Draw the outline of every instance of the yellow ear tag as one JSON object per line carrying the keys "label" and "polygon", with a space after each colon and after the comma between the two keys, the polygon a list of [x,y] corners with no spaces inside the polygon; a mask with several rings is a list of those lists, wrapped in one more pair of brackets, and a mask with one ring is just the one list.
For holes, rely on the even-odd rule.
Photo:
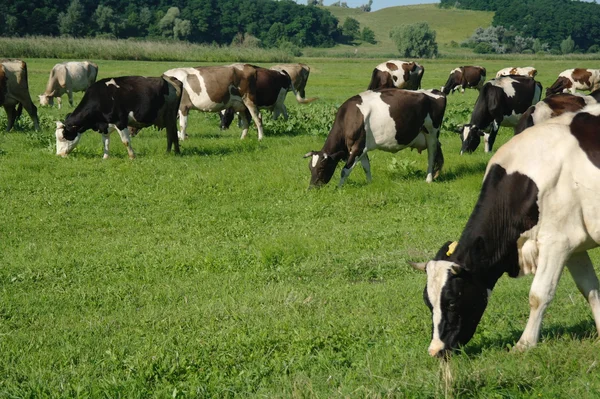
{"label": "yellow ear tag", "polygon": [[456,240],[449,245],[449,248],[447,252],[446,253],[447,256],[451,256],[454,252],[458,244],[458,243]]}

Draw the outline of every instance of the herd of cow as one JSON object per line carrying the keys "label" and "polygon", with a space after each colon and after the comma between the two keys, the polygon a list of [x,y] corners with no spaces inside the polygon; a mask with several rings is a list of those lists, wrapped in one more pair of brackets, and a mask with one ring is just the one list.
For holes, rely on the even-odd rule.
{"label": "herd of cow", "polygon": [[[308,152],[312,186],[326,184],[332,177],[340,160],[346,162],[341,172],[340,187],[359,161],[371,180],[368,151],[375,149],[393,152],[406,148],[428,151],[427,182],[432,182],[444,164],[439,135],[449,93],[467,88],[479,90],[470,121],[459,129],[462,144],[461,153],[475,151],[483,136],[486,153],[491,151],[500,126],[513,126],[516,134],[493,155],[487,166],[479,199],[459,240],[445,243],[432,261],[411,265],[428,274],[423,296],[426,304],[431,309],[433,324],[429,355],[442,357],[471,339],[482,316],[496,282],[505,273],[512,277],[535,273],[529,296],[530,318],[515,348],[524,349],[536,345],[540,334],[542,317],[555,292],[563,267],[567,266],[579,289],[591,306],[597,329],[600,335],[600,306],[599,283],[587,251],[600,245],[600,80],[600,70],[572,69],[562,72],[540,102],[542,87],[535,79],[537,72],[534,68],[505,68],[487,83],[485,67],[465,66],[453,69],[441,90],[420,89],[425,67],[414,62],[388,61],[375,67],[367,91],[350,98],[339,108],[331,130],[321,150]],[[255,121],[259,140],[264,136],[259,109],[270,109],[275,117],[287,114],[284,102],[287,93],[292,90],[299,102],[310,102],[305,97],[305,87],[310,69],[304,64],[286,64],[267,69],[245,64],[222,66],[172,69],[155,78],[135,76],[108,78],[95,82],[99,67],[90,62],[70,62],[55,65],[40,104],[51,105],[66,92],[72,105],[72,92],[86,90],[80,104],[56,128],[57,155],[65,156],[76,146],[81,134],[90,128],[102,133],[105,158],[108,154],[108,133],[116,130],[133,158],[130,136],[143,127],[154,125],[167,130],[167,149],[179,152],[179,140],[185,140],[188,112],[192,109],[208,112],[223,112],[222,126],[227,126],[237,111],[243,128],[242,139],[247,134],[250,117]],[[0,61],[0,103],[7,111],[9,131],[24,107],[38,128],[37,111],[29,95],[26,64],[19,60]],[[591,90],[591,95],[577,94],[575,90]]]}

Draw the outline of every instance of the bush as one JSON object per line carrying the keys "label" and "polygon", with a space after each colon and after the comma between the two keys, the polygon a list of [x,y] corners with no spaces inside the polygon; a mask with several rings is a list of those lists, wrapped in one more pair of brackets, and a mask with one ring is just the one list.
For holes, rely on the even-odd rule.
{"label": "bush", "polygon": [[593,45],[588,48],[587,53],[599,53],[600,51],[600,46],[596,44]]}
{"label": "bush", "polygon": [[392,40],[396,45],[401,56],[413,58],[431,58],[437,56],[438,52],[438,45],[436,41],[436,32],[430,28],[426,21],[409,25],[402,25],[394,29],[389,33]]}
{"label": "bush", "polygon": [[575,44],[573,39],[570,36],[563,40],[560,45],[560,49],[562,54],[567,54],[572,53],[575,47]]}
{"label": "bush", "polygon": [[481,42],[474,47],[473,51],[478,54],[488,54],[493,53],[495,52],[494,47],[490,44],[485,42]]}

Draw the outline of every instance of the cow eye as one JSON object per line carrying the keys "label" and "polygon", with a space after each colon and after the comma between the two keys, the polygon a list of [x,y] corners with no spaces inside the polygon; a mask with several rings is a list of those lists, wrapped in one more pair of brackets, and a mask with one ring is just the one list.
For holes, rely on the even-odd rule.
{"label": "cow eye", "polygon": [[454,302],[450,302],[447,307],[448,311],[455,311],[456,309],[456,303]]}

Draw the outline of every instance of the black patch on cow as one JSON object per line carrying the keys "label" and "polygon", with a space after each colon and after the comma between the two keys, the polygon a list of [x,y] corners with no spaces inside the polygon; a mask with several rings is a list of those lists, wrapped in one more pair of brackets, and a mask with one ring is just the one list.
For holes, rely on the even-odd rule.
{"label": "black patch on cow", "polygon": [[[407,145],[413,141],[420,132],[420,128],[430,110],[428,103],[427,97],[420,93],[404,92],[406,94],[399,98],[396,94],[396,90],[382,90],[380,99],[389,106],[390,117],[395,121],[396,134],[395,138],[398,143],[402,145]],[[402,103],[409,102],[415,105],[411,107],[411,111],[408,113]]]}
{"label": "black patch on cow", "polygon": [[589,160],[598,168],[600,168],[600,116],[596,116],[585,112],[582,112],[575,115],[570,126],[571,133],[575,136],[578,141],[581,148],[586,154]]}

